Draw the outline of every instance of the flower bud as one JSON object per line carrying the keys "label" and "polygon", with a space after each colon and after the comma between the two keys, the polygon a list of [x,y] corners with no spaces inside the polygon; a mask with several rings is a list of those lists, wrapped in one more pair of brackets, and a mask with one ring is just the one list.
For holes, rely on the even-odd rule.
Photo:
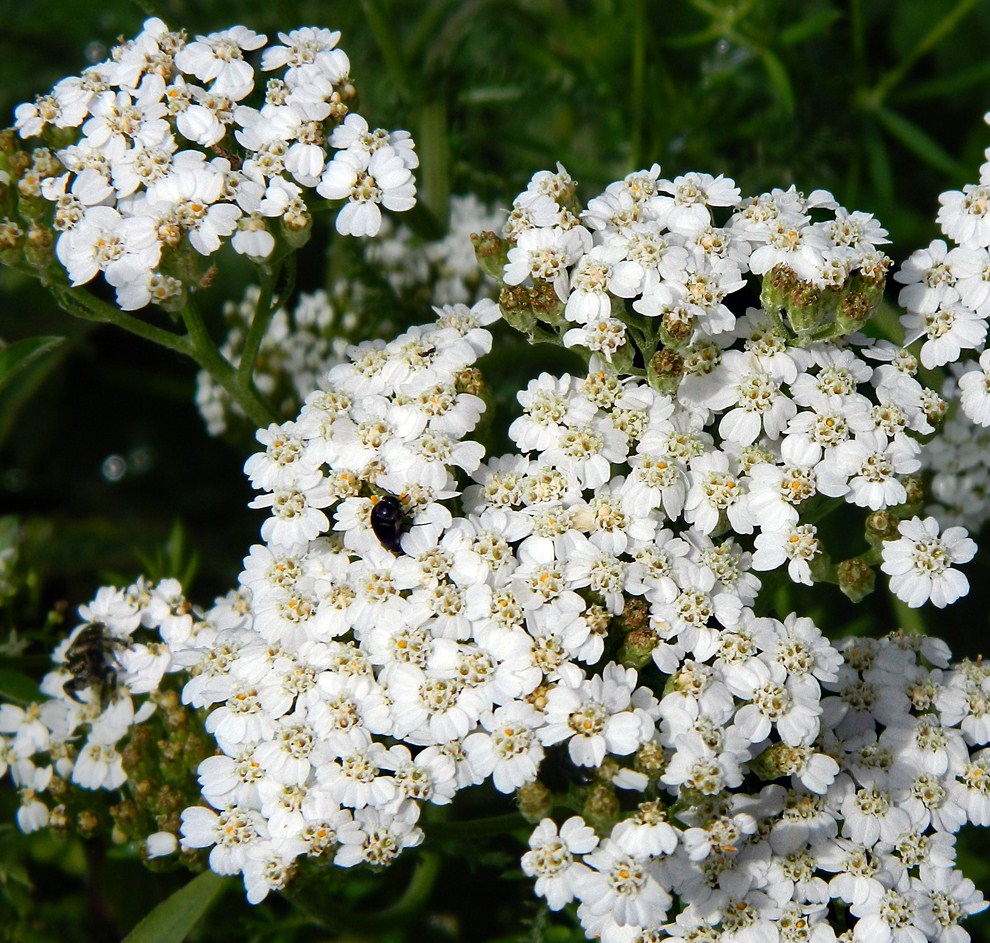
{"label": "flower bud", "polygon": [[682,309],[678,308],[664,313],[661,317],[661,336],[667,346],[678,347],[688,343],[694,332],[695,326],[695,318]]}
{"label": "flower bud", "polygon": [[860,557],[846,559],[837,565],[837,576],[840,590],[853,602],[859,602],[872,593],[875,587],[876,575],[872,567]]}
{"label": "flower bud", "polygon": [[851,334],[861,329],[869,320],[876,309],[866,294],[860,292],[850,291],[840,301],[836,316],[836,324],[838,331],[841,335]]}
{"label": "flower bud", "polygon": [[77,830],[84,836],[94,835],[100,826],[100,819],[98,815],[92,811],[88,810],[83,810],[77,817]]}
{"label": "flower bud", "polygon": [[647,367],[647,375],[648,381],[653,388],[662,393],[671,394],[675,392],[684,374],[685,367],[684,358],[681,354],[668,348],[662,348],[650,358]]}
{"label": "flower bud", "polygon": [[920,477],[913,475],[906,478],[903,483],[906,493],[906,499],[903,506],[910,515],[919,514],[924,505],[926,500],[926,493],[923,481]]}
{"label": "flower bud", "polygon": [[506,322],[516,330],[526,334],[531,335],[536,326],[536,318],[529,303],[529,293],[527,289],[517,286],[507,286],[502,288],[499,297],[499,305]]}
{"label": "flower bud", "polygon": [[516,798],[520,814],[531,824],[537,824],[544,818],[550,815],[553,807],[553,796],[549,789],[541,782],[537,780],[525,784],[516,791]]}
{"label": "flower bud", "polygon": [[648,776],[652,779],[660,775],[667,766],[667,758],[661,745],[651,741],[639,747],[634,756],[634,768]]}
{"label": "flower bud", "polygon": [[32,223],[27,233],[24,254],[25,261],[34,268],[40,269],[47,268],[54,258],[54,233],[48,228]]}
{"label": "flower bud", "polygon": [[866,537],[871,546],[878,547],[882,541],[897,539],[899,518],[888,510],[878,510],[868,515],[865,525]]}
{"label": "flower bud", "polygon": [[581,814],[588,823],[597,831],[601,833],[609,832],[620,814],[620,804],[614,788],[608,783],[598,782],[589,787]]}
{"label": "flower bud", "polygon": [[615,624],[621,632],[628,633],[648,629],[650,621],[650,604],[644,599],[635,597],[626,601],[623,611],[615,620]]}
{"label": "flower bud", "polygon": [[10,155],[8,162],[8,167],[12,176],[19,178],[32,166],[32,160],[31,155],[23,151],[16,151]]}
{"label": "flower bud", "polygon": [[471,239],[479,266],[489,276],[496,279],[500,279],[507,260],[507,254],[510,243],[491,231],[486,231],[479,234],[475,233],[471,235]]}
{"label": "flower bud", "polygon": [[802,769],[811,751],[806,747],[793,747],[783,743],[777,743],[765,750],[748,764],[750,769],[763,779],[772,780],[798,772]]}
{"label": "flower bud", "polygon": [[617,659],[623,666],[641,669],[651,661],[653,651],[659,642],[659,636],[649,625],[630,632],[620,650]]}
{"label": "flower bud", "polygon": [[784,301],[788,324],[793,333],[799,337],[807,337],[823,324],[827,316],[829,295],[813,283],[805,281],[797,281],[786,295]]}

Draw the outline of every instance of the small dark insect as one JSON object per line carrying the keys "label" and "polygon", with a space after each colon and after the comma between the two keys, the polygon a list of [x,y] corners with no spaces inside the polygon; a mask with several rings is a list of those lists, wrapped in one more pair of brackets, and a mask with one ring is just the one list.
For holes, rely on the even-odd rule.
{"label": "small dark insect", "polygon": [[102,707],[106,707],[116,688],[117,676],[114,652],[120,641],[110,635],[105,625],[98,622],[90,622],[80,631],[65,653],[66,667],[71,676],[63,685],[64,692],[77,702],[84,703],[78,692],[95,687]]}
{"label": "small dark insect", "polygon": [[404,518],[403,508],[399,499],[391,495],[386,495],[379,499],[371,511],[370,520],[371,529],[382,545],[396,555],[403,554],[400,539],[403,532]]}

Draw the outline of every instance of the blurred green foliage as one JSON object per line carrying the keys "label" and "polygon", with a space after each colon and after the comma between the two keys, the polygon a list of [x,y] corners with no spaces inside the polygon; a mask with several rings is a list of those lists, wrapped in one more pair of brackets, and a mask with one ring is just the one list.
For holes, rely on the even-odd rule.
{"label": "blurred green foliage", "polygon": [[[990,133],[981,116],[990,105],[990,0],[871,2],[867,0],[383,0],[279,0],[239,4],[210,0],[127,3],[122,0],[10,0],[0,5],[0,115],[106,54],[119,37],[134,35],[149,13],[196,34],[238,23],[271,33],[304,24],[340,28],[366,115],[383,127],[408,127],[420,151],[421,227],[439,231],[450,194],[471,192],[506,207],[534,171],[563,163],[589,196],[615,178],[657,161],[668,177],[691,170],[728,174],[749,194],[773,187],[828,188],[845,206],[875,213],[890,231],[895,261],[936,236],[937,193],[975,180]],[[14,605],[0,609],[1,624],[29,643],[5,648],[6,684],[40,671],[52,639],[74,624],[70,611],[104,582],[158,569],[161,575],[197,572],[190,593],[204,602],[231,586],[259,524],[240,467],[252,449],[250,439],[208,440],[193,404],[193,366],[140,341],[65,317],[38,286],[1,270],[0,337],[10,343],[43,336],[65,338],[62,344],[39,347],[17,376],[0,377],[0,515],[18,515],[21,548]],[[290,902],[275,900],[253,911],[232,888],[190,938],[203,940],[560,941],[581,937],[539,906],[515,868],[520,843],[507,834],[480,853],[476,842],[440,844],[445,859],[428,902],[415,896],[415,862],[403,861],[386,875],[352,877],[331,901],[305,901],[305,884]],[[118,941],[154,904],[188,880],[186,874],[149,875],[114,849],[40,835],[13,842],[13,796],[0,803],[0,938],[24,941]],[[976,652],[987,630],[987,598],[977,592],[937,627],[959,654]],[[302,290],[325,285],[330,238],[309,247],[299,277]],[[213,328],[220,330],[220,302],[237,295],[244,268],[233,268],[213,289]],[[978,835],[962,864],[990,892]],[[830,621],[861,630],[862,612],[837,600]],[[508,360],[531,376],[542,366],[538,351]],[[374,917],[398,898],[410,905],[384,922]],[[313,906],[341,916],[314,923]],[[508,367],[499,375],[507,387],[517,379]],[[895,619],[879,600],[880,618]]]}

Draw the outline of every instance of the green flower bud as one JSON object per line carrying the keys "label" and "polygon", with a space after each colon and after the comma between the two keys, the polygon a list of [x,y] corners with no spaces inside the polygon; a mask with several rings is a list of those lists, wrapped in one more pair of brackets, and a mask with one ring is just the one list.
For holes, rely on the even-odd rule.
{"label": "green flower bud", "polygon": [[667,765],[667,758],[662,746],[652,741],[639,747],[634,755],[634,769],[654,779],[664,771]]}
{"label": "green flower bud", "polygon": [[312,234],[312,228],[313,220],[312,215],[301,201],[293,201],[282,216],[283,234],[288,244],[293,248],[297,249],[307,244]]}
{"label": "green flower bud", "polygon": [[550,815],[553,807],[553,796],[549,789],[542,783],[538,780],[525,784],[517,790],[516,795],[519,811],[525,820],[531,824],[537,824],[544,818]]}
{"label": "green flower bud", "polygon": [[799,280],[785,298],[787,321],[794,334],[801,338],[807,337],[813,333],[825,322],[828,312],[830,296],[820,288],[812,283]]}
{"label": "green flower bud", "polygon": [[648,381],[653,388],[662,393],[671,394],[675,393],[685,370],[684,357],[678,352],[665,347],[656,352],[649,360],[647,366],[647,375]]}
{"label": "green flower bud", "polygon": [[661,338],[666,346],[677,348],[681,347],[688,343],[694,332],[695,326],[695,318],[684,309],[679,308],[666,311],[660,318]]}
{"label": "green flower bud", "polygon": [[598,833],[607,834],[619,818],[620,812],[620,804],[614,788],[610,783],[596,782],[589,789],[582,810],[582,816]]}
{"label": "green flower bud", "polygon": [[499,298],[499,304],[504,318],[509,325],[518,331],[531,336],[536,326],[536,317],[530,304],[529,293],[527,289],[517,286],[502,287]]}
{"label": "green flower bud", "polygon": [[32,223],[27,233],[24,249],[24,260],[35,269],[46,269],[54,262],[54,234],[50,228]]}
{"label": "green flower bud", "polygon": [[472,234],[471,239],[479,266],[490,277],[500,280],[507,261],[507,254],[511,244],[491,231],[486,231],[479,234]]}
{"label": "green flower bud", "polygon": [[808,757],[811,752],[808,747],[793,747],[783,743],[777,743],[765,750],[748,764],[750,769],[764,780],[772,780],[798,772],[803,769]]}
{"label": "green flower bud", "polygon": [[875,587],[876,575],[872,567],[860,557],[856,557],[845,560],[838,564],[837,573],[839,588],[852,602],[859,602],[872,593]]}
{"label": "green flower bud", "polygon": [[649,628],[650,616],[650,604],[642,598],[635,597],[627,600],[623,612],[615,618],[615,624],[622,633],[631,633]]}
{"label": "green flower bud", "polygon": [[865,537],[872,547],[879,547],[882,541],[898,539],[898,528],[899,518],[888,510],[878,510],[867,516],[865,527]]}
{"label": "green flower bud", "polygon": [[840,301],[836,316],[836,324],[839,334],[844,335],[854,333],[859,330],[869,321],[876,309],[866,294],[850,290]]}
{"label": "green flower bud", "polygon": [[624,666],[640,669],[652,661],[652,653],[659,642],[659,636],[651,627],[647,626],[630,632],[620,650],[616,659]]}
{"label": "green flower bud", "polygon": [[903,482],[907,496],[903,506],[910,517],[921,512],[926,500],[926,493],[923,481],[920,477],[911,475],[907,478]]}

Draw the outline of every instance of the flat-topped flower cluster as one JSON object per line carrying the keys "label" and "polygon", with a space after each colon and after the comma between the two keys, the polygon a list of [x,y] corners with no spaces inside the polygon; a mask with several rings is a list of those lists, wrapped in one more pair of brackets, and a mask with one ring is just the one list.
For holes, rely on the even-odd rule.
{"label": "flat-topped flower cluster", "polygon": [[[42,197],[54,205],[55,250],[73,285],[85,284],[101,273],[116,290],[117,304],[126,310],[173,302],[181,292],[184,273],[181,250],[187,246],[202,256],[211,256],[229,239],[236,251],[260,260],[272,255],[280,238],[296,239],[311,226],[310,189],[326,200],[343,203],[335,222],[340,234],[375,235],[381,224],[381,206],[394,211],[408,210],[416,203],[413,170],[419,163],[408,132],[371,129],[363,117],[349,108],[355,94],[348,57],[337,45],[340,32],[306,27],[279,35],[280,43],[268,45],[267,37],[241,26],[188,40],[185,33],[170,31],[160,19],[149,19],[140,35],[114,49],[110,58],[58,83],[50,93],[16,109],[16,126],[22,138],[41,138],[56,148],[37,147],[32,153],[32,167],[17,181],[21,197]],[[248,104],[257,83],[251,53],[259,53],[266,84],[261,107]]]}
{"label": "flat-topped flower cluster", "polygon": [[[959,567],[976,552],[964,529],[921,517],[920,458],[946,407],[918,378],[918,358],[907,349],[860,333],[880,302],[886,276],[885,233],[869,215],[846,211],[828,194],[777,190],[745,201],[731,180],[693,173],[667,182],[656,166],[614,184],[581,211],[566,173],[539,173],[516,201],[502,234],[478,240],[502,271],[501,307],[490,300],[438,307],[436,322],[350,348],[293,420],[263,428],[245,470],[269,515],[245,560],[238,590],[199,618],[174,585],[106,593],[82,617],[107,629],[113,675],[80,678],[81,655],[64,646],[44,690],[57,705],[0,713],[8,763],[25,796],[22,826],[42,826],[54,813],[39,797],[57,778],[88,788],[124,785],[117,743],[150,712],[130,698],[176,672],[185,705],[201,713],[218,749],[197,768],[203,801],[148,838],[149,855],[204,849],[218,874],[242,874],[251,902],[287,885],[304,859],[384,866],[430,831],[428,809],[475,785],[514,795],[535,828],[521,866],[554,911],[574,900],[586,933],[612,943],[661,940],[788,943],[959,943],[959,919],[985,906],[973,884],[955,869],[954,837],[964,823],[990,824],[990,671],[968,661],[952,667],[944,644],[916,636],[831,643],[808,617],[770,618],[761,573],[776,570],[797,584],[836,583],[853,599],[867,594],[878,564],[908,606],[948,606],[969,589]],[[519,392],[510,453],[489,457],[480,439],[488,392],[481,365],[501,316],[512,326],[583,352],[586,372],[539,375]],[[816,526],[826,511],[870,520],[866,551],[835,566]],[[156,646],[132,641],[138,623],[160,631]]]}
{"label": "flat-topped flower cluster", "polygon": [[[90,787],[116,788],[123,782],[114,747],[126,727],[147,717],[126,693],[153,689],[165,671],[183,671],[183,701],[202,712],[220,751],[198,767],[205,804],[184,811],[179,839],[185,848],[209,848],[211,868],[242,875],[254,902],[287,883],[302,856],[383,865],[422,840],[422,804],[448,804],[460,789],[489,780],[502,793],[539,791],[542,766],[563,763],[587,772],[585,817],[540,820],[521,865],[554,910],[577,898],[582,925],[607,941],[664,938],[827,940],[848,924],[856,939],[961,940],[958,919],[984,906],[973,885],[954,870],[954,836],[964,822],[990,823],[990,672],[975,664],[950,667],[944,644],[914,636],[831,645],[811,620],[792,614],[782,621],[754,614],[760,584],[740,535],[714,537],[688,518],[693,467],[713,445],[663,459],[684,462],[679,492],[649,491],[634,483],[633,462],[660,441],[697,442],[699,433],[666,425],[690,410],[641,382],[596,371],[582,378],[542,376],[519,396],[526,410],[510,429],[520,452],[484,461],[482,445],[470,438],[484,409],[476,360],[490,348],[494,303],[440,309],[438,321],[389,341],[363,344],[310,398],[297,420],[258,433],[264,448],[245,467],[271,514],[246,561],[239,592],[198,618],[174,584],[102,593],[83,614],[126,642],[139,622],[160,629],[160,645],[127,644],[117,656],[120,687],[104,710],[96,688],[72,699],[65,664],[44,683],[52,705],[28,713],[5,707],[6,755],[25,796],[22,826],[39,827],[52,815],[40,797],[53,775]],[[404,518],[394,532],[376,525],[375,508],[389,496],[400,499]],[[152,855],[174,851],[177,835],[159,832],[148,841]],[[577,436],[610,450],[568,448]],[[47,751],[61,758],[48,766],[31,758]],[[86,716],[90,731],[79,747],[79,723]],[[101,734],[120,713],[113,737]]]}

